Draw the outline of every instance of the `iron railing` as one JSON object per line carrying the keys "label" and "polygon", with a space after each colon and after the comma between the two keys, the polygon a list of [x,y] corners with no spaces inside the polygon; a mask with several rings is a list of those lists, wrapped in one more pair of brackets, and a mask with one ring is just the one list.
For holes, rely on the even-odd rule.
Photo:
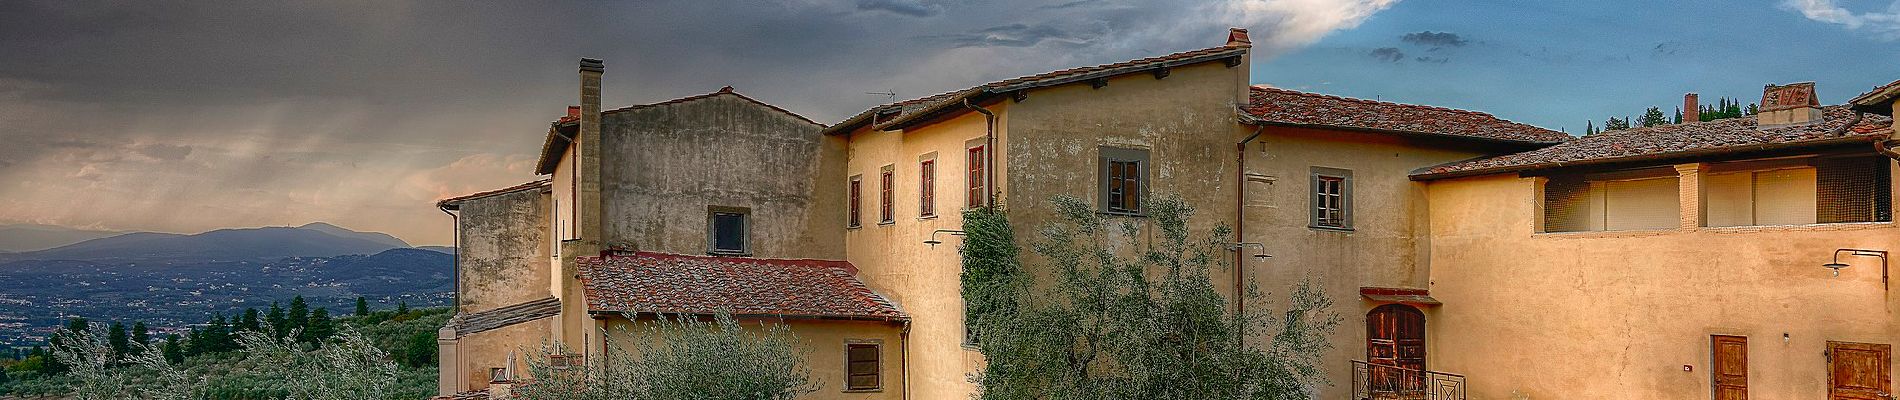
{"label": "iron railing", "polygon": [[1353,359],[1352,390],[1354,400],[1465,400],[1467,391],[1466,378],[1462,375],[1433,371],[1403,368],[1395,366],[1373,364]]}

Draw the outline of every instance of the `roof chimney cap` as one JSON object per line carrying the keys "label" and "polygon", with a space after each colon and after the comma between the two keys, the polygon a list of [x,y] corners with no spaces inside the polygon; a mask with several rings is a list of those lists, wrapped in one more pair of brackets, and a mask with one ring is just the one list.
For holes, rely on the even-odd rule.
{"label": "roof chimney cap", "polygon": [[1251,42],[1247,29],[1238,27],[1230,27],[1226,45],[1230,47],[1251,47]]}
{"label": "roof chimney cap", "polygon": [[1810,81],[1793,83],[1783,85],[1769,84],[1765,85],[1757,117],[1758,127],[1766,128],[1817,123],[1823,121],[1824,117],[1815,94],[1815,83]]}
{"label": "roof chimney cap", "polygon": [[604,72],[604,64],[601,59],[589,58],[581,58],[579,64],[581,71]]}
{"label": "roof chimney cap", "polygon": [[731,86],[724,86],[718,90],[719,93],[732,93],[735,89]]}

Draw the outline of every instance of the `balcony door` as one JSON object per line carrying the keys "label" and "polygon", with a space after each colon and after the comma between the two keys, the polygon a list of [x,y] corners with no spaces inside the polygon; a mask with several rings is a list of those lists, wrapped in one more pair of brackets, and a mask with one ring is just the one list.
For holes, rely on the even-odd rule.
{"label": "balcony door", "polygon": [[1421,311],[1414,307],[1402,304],[1386,304],[1373,309],[1367,316],[1367,360],[1369,364],[1396,367],[1400,369],[1373,367],[1371,382],[1375,388],[1402,392],[1422,391],[1426,366],[1424,317]]}

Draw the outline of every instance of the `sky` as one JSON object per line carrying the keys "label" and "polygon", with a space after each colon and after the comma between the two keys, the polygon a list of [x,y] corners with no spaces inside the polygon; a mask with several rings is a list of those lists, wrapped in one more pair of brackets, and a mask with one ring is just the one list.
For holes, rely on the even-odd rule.
{"label": "sky", "polygon": [[315,221],[392,234],[416,244],[449,244],[451,220],[431,205],[436,199],[527,182],[548,122],[577,100],[577,58],[606,59],[604,105],[618,107],[711,92],[723,86],[829,124],[888,99],[869,91],[913,98],[1021,75],[1221,45],[1229,26],[1248,27],[1255,41],[1253,83],[1340,95],[1477,110],[1553,129],[1582,133],[1584,121],[1639,114],[1650,105],[1672,110],[1687,92],[1757,101],[1763,84],[1814,80],[1823,103],[1837,103],[1900,76],[1900,0],[1635,1],[1241,0],[759,0],[741,1],[656,0],[625,2],[0,2],[0,223],[46,224],[88,229],[192,233],[226,227],[293,226]]}

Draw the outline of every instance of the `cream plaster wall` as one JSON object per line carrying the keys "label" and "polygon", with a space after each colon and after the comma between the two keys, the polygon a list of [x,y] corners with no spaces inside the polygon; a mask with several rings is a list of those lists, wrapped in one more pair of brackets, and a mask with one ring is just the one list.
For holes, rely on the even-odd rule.
{"label": "cream plaster wall", "polygon": [[[904,338],[901,324],[892,322],[790,319],[781,320],[740,319],[740,323],[750,331],[756,332],[762,329],[761,323],[783,323],[789,326],[801,350],[808,351],[802,364],[811,369],[811,378],[821,385],[817,391],[800,397],[801,400],[886,400],[905,399],[904,366],[907,356],[903,351]],[[845,391],[846,343],[854,341],[874,341],[880,344],[881,389],[869,391]],[[634,357],[638,357],[638,349],[631,347],[647,322],[634,323],[622,318],[613,318],[596,323],[608,336],[607,345],[614,346]],[[909,359],[916,359],[915,355],[908,355]]]}
{"label": "cream plaster wall", "polygon": [[1895,344],[1900,341],[1900,302],[1881,283],[1879,261],[1865,258],[1843,259],[1854,264],[1835,278],[1822,266],[1837,248],[1895,249],[1900,233],[1892,223],[1843,224],[1778,227],[1686,228],[1642,232],[1532,233],[1537,211],[1535,179],[1498,175],[1430,182],[1431,294],[1445,305],[1427,310],[1430,369],[1468,375],[1473,399],[1536,398],[1710,398],[1710,334],[1747,336],[1751,398],[1824,399],[1827,375],[1824,351],[1827,340]]}

